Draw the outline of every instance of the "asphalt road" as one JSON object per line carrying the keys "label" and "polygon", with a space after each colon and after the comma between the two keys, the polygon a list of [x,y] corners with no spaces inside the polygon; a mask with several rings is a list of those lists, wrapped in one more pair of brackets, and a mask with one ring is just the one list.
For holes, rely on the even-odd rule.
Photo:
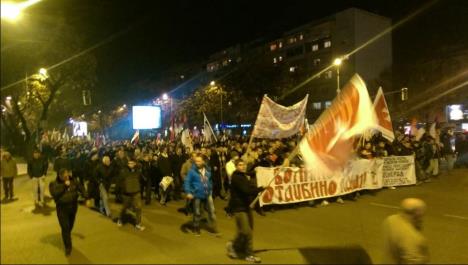
{"label": "asphalt road", "polygon": [[[468,263],[468,169],[457,169],[449,173],[443,174],[435,181],[418,186],[404,187],[393,190],[385,189],[372,194],[365,194],[356,201],[347,201],[343,204],[332,203],[324,207],[302,207],[279,210],[272,213],[268,212],[266,218],[255,214],[254,247],[264,263],[321,263],[368,262],[379,263],[382,259],[382,242],[381,225],[386,216],[397,213],[399,202],[406,197],[420,197],[428,203],[428,210],[424,225],[424,232],[429,241],[431,258],[431,263],[445,264]],[[178,263],[229,264],[246,262],[228,259],[225,252],[225,243],[234,237],[235,227],[233,221],[224,215],[223,208],[226,202],[217,200],[216,205],[219,227],[223,235],[219,239],[204,231],[200,237],[183,233],[179,226],[190,218],[176,211],[181,207],[184,202],[170,202],[167,207],[154,203],[143,208],[143,222],[147,229],[142,232],[135,230],[130,224],[120,228],[114,223],[93,210],[80,206],[72,236],[74,250],[69,258],[64,255],[58,223],[53,202],[49,202],[50,207],[47,211],[33,212],[31,186],[27,178],[20,178],[15,181],[18,200],[1,206],[1,263],[41,264],[132,263]],[[113,211],[117,213],[120,205],[112,205]]]}

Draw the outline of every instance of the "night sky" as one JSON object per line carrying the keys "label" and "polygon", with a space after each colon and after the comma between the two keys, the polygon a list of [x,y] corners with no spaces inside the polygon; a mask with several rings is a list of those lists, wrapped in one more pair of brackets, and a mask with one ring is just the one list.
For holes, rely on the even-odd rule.
{"label": "night sky", "polygon": [[[360,1],[296,1],[198,0],[142,1],[98,0],[44,0],[29,11],[44,16],[64,15],[68,23],[75,27],[89,46],[94,44],[130,26],[129,31],[111,42],[93,51],[98,61],[98,93],[105,94],[112,90],[120,91],[123,96],[130,86],[141,80],[157,76],[158,72],[176,64],[206,59],[208,55],[231,45],[249,41],[257,38],[277,35],[294,27],[350,7],[357,7],[389,17],[396,21],[415,10],[427,1],[412,0]],[[424,38],[435,38],[430,26],[421,32],[421,24],[426,24],[433,20],[430,16],[435,12],[439,12],[439,19],[447,17],[450,21],[450,14],[457,11],[462,18],[460,7],[466,8],[465,2],[446,0],[438,3],[427,12],[404,27],[399,31],[400,37],[409,40],[405,45],[394,45],[394,53],[401,51],[411,57],[415,47],[424,43]],[[439,28],[440,34],[452,26],[445,25]],[[447,23],[462,23],[460,17]],[[446,37],[439,35],[438,38],[444,41]]]}

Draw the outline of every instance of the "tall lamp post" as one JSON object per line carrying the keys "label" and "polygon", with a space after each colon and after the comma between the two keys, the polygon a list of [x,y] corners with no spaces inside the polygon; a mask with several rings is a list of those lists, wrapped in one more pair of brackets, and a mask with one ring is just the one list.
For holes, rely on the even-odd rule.
{"label": "tall lamp post", "polygon": [[336,91],[338,95],[340,92],[340,67],[342,63],[342,59],[340,58],[336,58],[333,63],[336,68],[337,76],[337,87]]}
{"label": "tall lamp post", "polygon": [[215,81],[211,81],[210,84],[210,86],[214,88],[219,87],[220,91],[220,114],[221,128],[222,130],[223,120],[223,92],[222,87],[221,85],[217,86],[216,87],[216,83]]}

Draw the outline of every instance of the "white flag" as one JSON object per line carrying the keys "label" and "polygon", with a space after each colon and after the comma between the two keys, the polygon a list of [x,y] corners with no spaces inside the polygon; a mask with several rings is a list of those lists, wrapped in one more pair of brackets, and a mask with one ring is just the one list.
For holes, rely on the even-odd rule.
{"label": "white flag", "polygon": [[308,95],[301,101],[291,106],[286,107],[276,103],[267,96],[265,95],[263,98],[251,137],[275,139],[290,137],[299,132],[303,124],[304,120],[308,97]]}
{"label": "white flag", "polygon": [[205,143],[211,143],[212,139],[213,137],[216,143],[217,140],[216,135],[215,135],[209,122],[205,114],[206,113],[203,113],[204,117],[204,137]]}
{"label": "white flag", "polygon": [[137,130],[133,136],[131,140],[131,143],[136,142],[134,143],[138,143],[139,137],[139,130]]}

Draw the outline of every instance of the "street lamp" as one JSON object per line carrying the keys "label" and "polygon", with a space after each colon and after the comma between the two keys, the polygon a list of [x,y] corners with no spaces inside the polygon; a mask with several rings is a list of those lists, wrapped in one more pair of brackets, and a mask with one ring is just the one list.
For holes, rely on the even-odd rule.
{"label": "street lamp", "polygon": [[8,20],[13,22],[18,20],[21,16],[23,10],[41,1],[42,0],[29,0],[21,3],[9,2],[2,2],[1,5],[1,19],[3,19]]}
{"label": "street lamp", "polygon": [[167,93],[164,93],[162,97],[163,100],[166,101],[170,98],[169,97]]}
{"label": "street lamp", "polygon": [[340,58],[336,58],[333,63],[336,68],[337,74],[337,94],[341,93],[340,92],[340,74],[339,70],[340,66],[342,63],[342,59]]}
{"label": "street lamp", "polygon": [[210,84],[211,86],[215,86],[216,82],[215,81],[211,81]]}

